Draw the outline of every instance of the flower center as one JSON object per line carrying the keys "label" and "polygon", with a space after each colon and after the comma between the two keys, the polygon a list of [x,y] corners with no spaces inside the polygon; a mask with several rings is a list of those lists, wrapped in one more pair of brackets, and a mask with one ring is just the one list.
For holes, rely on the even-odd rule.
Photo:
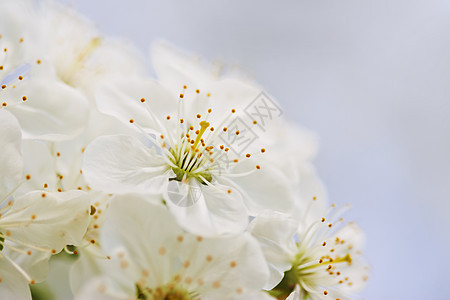
{"label": "flower center", "polygon": [[194,300],[199,299],[195,297],[184,288],[180,287],[173,283],[167,283],[169,284],[152,289],[147,287],[143,287],[139,284],[135,284],[136,290],[136,300]]}
{"label": "flower center", "polygon": [[[341,275],[341,273],[337,268],[344,263],[351,264],[353,260],[348,252],[344,257],[337,256],[333,258],[329,255],[323,255],[317,262],[315,259],[303,254],[298,253],[292,265],[292,268],[284,273],[284,276],[281,282],[268,293],[277,299],[286,299],[294,290],[297,285],[299,285],[303,291],[304,299],[308,299],[309,291],[318,289],[317,279],[318,277],[327,276],[337,277]],[[325,295],[329,292],[324,291]]]}
{"label": "flower center", "polygon": [[199,123],[200,127],[195,140],[191,139],[188,132],[181,140],[180,143],[173,148],[169,148],[169,152],[173,155],[168,157],[174,165],[172,169],[176,176],[173,180],[181,181],[188,178],[195,178],[199,181],[204,184],[212,181],[212,176],[209,172],[212,166],[209,164],[214,162],[213,158],[208,159],[206,155],[202,154],[206,152],[211,156],[212,154],[212,146],[206,146],[205,142],[202,137],[206,130],[210,125],[207,121],[202,121]]}
{"label": "flower center", "polygon": [[[240,124],[245,122],[234,116],[237,109],[231,109],[227,115],[213,126],[209,121],[213,109],[209,108],[196,114],[194,118],[188,119],[183,118],[182,113],[186,111],[184,94],[179,94],[177,117],[173,119],[169,114],[163,121],[155,113],[144,97],[139,100],[144,105],[155,127],[153,133],[149,134],[139,125],[139,121],[132,118],[128,122],[136,125],[149,139],[153,143],[158,146],[158,150],[176,176],[169,179],[187,183],[189,179],[195,179],[202,184],[208,185],[216,176],[231,177],[244,176],[253,173],[255,169],[251,169],[242,173],[235,173],[231,171],[232,165],[240,162],[243,157],[247,159],[256,153],[244,153],[245,149],[238,148],[242,144],[248,146],[256,137],[247,137],[242,133],[249,132],[253,133],[250,128],[251,124]],[[193,126],[195,118],[201,120],[197,129]],[[261,169],[261,165],[255,165],[257,171]],[[200,90],[196,89],[195,93],[200,95]],[[265,153],[265,148],[261,148],[261,153]],[[205,97],[210,97],[211,93],[207,93]],[[253,125],[258,124],[254,120]],[[224,125],[230,124],[229,128]],[[187,86],[182,87],[186,90]]]}

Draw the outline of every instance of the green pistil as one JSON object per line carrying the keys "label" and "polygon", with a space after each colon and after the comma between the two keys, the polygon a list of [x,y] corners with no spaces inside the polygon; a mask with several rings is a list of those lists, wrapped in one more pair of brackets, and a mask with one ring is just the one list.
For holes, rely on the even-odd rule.
{"label": "green pistil", "polygon": [[[212,175],[207,172],[193,173],[191,172],[193,168],[197,165],[197,159],[201,159],[194,154],[193,155],[189,153],[191,150],[183,153],[182,158],[178,157],[178,149],[177,148],[173,149],[168,149],[176,159],[171,158],[172,162],[178,167],[172,167],[173,172],[175,173],[175,177],[170,179],[171,180],[182,181],[184,177],[189,178],[194,178],[198,180],[201,184],[206,184],[201,177],[203,177],[206,181],[211,182],[212,180]],[[202,135],[198,134],[200,135],[196,138],[199,140],[198,137]],[[192,147],[193,149],[196,143]],[[204,128],[202,125],[202,129]]]}
{"label": "green pistil", "polygon": [[171,178],[171,180],[176,180],[181,182],[186,174],[186,178],[193,178],[197,179],[200,183],[205,184],[201,177],[205,178],[208,182],[212,182],[212,178],[211,174],[205,172],[199,173],[194,174],[190,172],[180,168],[172,168],[172,169],[176,176],[175,178]]}

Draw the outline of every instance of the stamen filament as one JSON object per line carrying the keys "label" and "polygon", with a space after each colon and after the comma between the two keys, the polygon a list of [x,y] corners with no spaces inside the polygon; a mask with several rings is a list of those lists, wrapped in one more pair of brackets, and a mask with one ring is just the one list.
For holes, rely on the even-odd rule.
{"label": "stamen filament", "polygon": [[21,275],[27,279],[27,281],[31,283],[32,281],[31,277],[17,264],[12,260],[8,257],[0,254],[0,259],[4,259],[8,260],[8,262],[12,264]]}
{"label": "stamen filament", "polygon": [[306,266],[309,262],[308,263],[303,265],[299,265],[297,268],[298,272],[303,275],[308,273],[312,273],[316,271],[314,269],[324,266],[336,264],[345,262],[350,263],[352,262],[351,256],[347,253],[344,257],[334,259],[333,261],[326,260],[320,263],[317,263],[312,265]]}

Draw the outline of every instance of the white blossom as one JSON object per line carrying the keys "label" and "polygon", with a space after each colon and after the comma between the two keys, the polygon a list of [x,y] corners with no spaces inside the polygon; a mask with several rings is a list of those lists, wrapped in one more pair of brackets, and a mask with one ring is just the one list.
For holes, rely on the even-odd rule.
{"label": "white blossom", "polygon": [[363,238],[360,230],[353,222],[342,227],[341,210],[325,210],[326,194],[311,162],[316,153],[317,138],[308,131],[292,124],[284,118],[281,106],[269,93],[242,72],[183,53],[162,42],[152,45],[151,56],[158,80],[145,77],[143,58],[128,41],[102,35],[91,22],[70,8],[52,1],[16,0],[0,0],[0,213],[0,299],[31,299],[29,285],[45,280],[49,269],[48,259],[62,250],[79,256],[70,269],[70,288],[77,299],[220,299],[348,299],[355,296],[367,279],[367,264],[362,257]]}
{"label": "white blossom", "polygon": [[[301,201],[298,196],[307,197],[321,193],[321,184],[309,163],[316,145],[310,135],[293,128],[282,118],[273,116],[272,122],[262,129],[255,117],[245,111],[246,107],[261,96],[261,87],[244,81],[228,78],[205,81],[205,87],[190,86],[170,87],[167,83],[133,77],[128,80],[103,85],[98,91],[97,102],[101,111],[114,116],[141,134],[141,138],[121,135],[100,137],[87,147],[83,170],[88,182],[92,187],[111,192],[139,192],[163,194],[167,204],[181,225],[190,231],[203,234],[217,234],[242,231],[247,224],[247,217],[267,208],[288,213]],[[279,107],[275,100],[270,100],[274,106]]]}
{"label": "white blossom", "polygon": [[68,244],[77,245],[82,239],[89,221],[89,200],[83,192],[75,191],[60,193],[37,190],[22,194],[16,192],[25,180],[30,179],[30,175],[23,175],[23,164],[21,156],[21,130],[17,121],[8,111],[0,110],[0,145],[4,150],[0,156],[0,167],[2,171],[0,175],[0,258],[0,294],[9,295],[9,299],[23,299],[30,298],[28,285],[44,280],[47,270],[45,262],[52,254],[57,253]]}
{"label": "white blossom", "polygon": [[284,299],[297,289],[299,290],[289,297],[297,299],[348,299],[356,297],[356,293],[363,288],[368,278],[368,266],[362,255],[362,249],[364,241],[362,232],[356,224],[350,223],[342,226],[343,220],[340,216],[345,208],[336,211],[332,205],[331,213],[314,222],[299,222],[286,215],[267,211],[256,217],[250,225],[250,231],[259,241],[269,265],[271,275],[265,289],[270,290],[270,294],[278,299]]}
{"label": "white blossom", "polygon": [[256,241],[248,234],[211,238],[193,235],[185,232],[179,227],[166,208],[159,204],[150,204],[143,195],[132,194],[119,196],[113,199],[103,228],[101,245],[111,258],[110,264],[104,265],[102,276],[92,279],[75,299],[157,299],[259,299],[260,290],[267,279],[268,272],[263,255]]}
{"label": "white blossom", "polygon": [[9,1],[1,0],[0,4],[2,8],[0,12],[0,63],[0,82],[1,88],[0,93],[2,108],[9,110],[17,117],[22,127],[24,138],[36,138],[54,140],[76,135],[80,133],[88,116],[87,103],[81,93],[50,77],[38,75],[39,69],[43,67],[43,60],[39,56],[39,50],[36,39],[41,36],[37,31],[42,24],[36,17],[32,8],[34,7],[32,1]]}

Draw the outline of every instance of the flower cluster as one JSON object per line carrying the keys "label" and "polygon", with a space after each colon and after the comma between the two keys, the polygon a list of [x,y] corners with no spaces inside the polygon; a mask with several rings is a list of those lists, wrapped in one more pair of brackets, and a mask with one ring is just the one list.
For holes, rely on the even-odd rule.
{"label": "flower cluster", "polygon": [[62,256],[73,256],[69,273],[71,294],[77,299],[185,299],[353,299],[367,280],[368,266],[362,256],[363,234],[353,222],[345,223],[341,215],[345,209],[328,206],[324,190],[311,162],[316,152],[315,135],[285,120],[280,104],[257,84],[240,72],[187,55],[162,42],[152,45],[151,59],[158,78],[150,78],[146,73],[142,57],[127,41],[106,37],[100,34],[91,23],[70,9],[46,0],[40,3],[30,0],[0,0],[0,145],[2,149],[0,157],[0,299],[31,299],[30,286],[45,280],[49,269],[47,261]]}

